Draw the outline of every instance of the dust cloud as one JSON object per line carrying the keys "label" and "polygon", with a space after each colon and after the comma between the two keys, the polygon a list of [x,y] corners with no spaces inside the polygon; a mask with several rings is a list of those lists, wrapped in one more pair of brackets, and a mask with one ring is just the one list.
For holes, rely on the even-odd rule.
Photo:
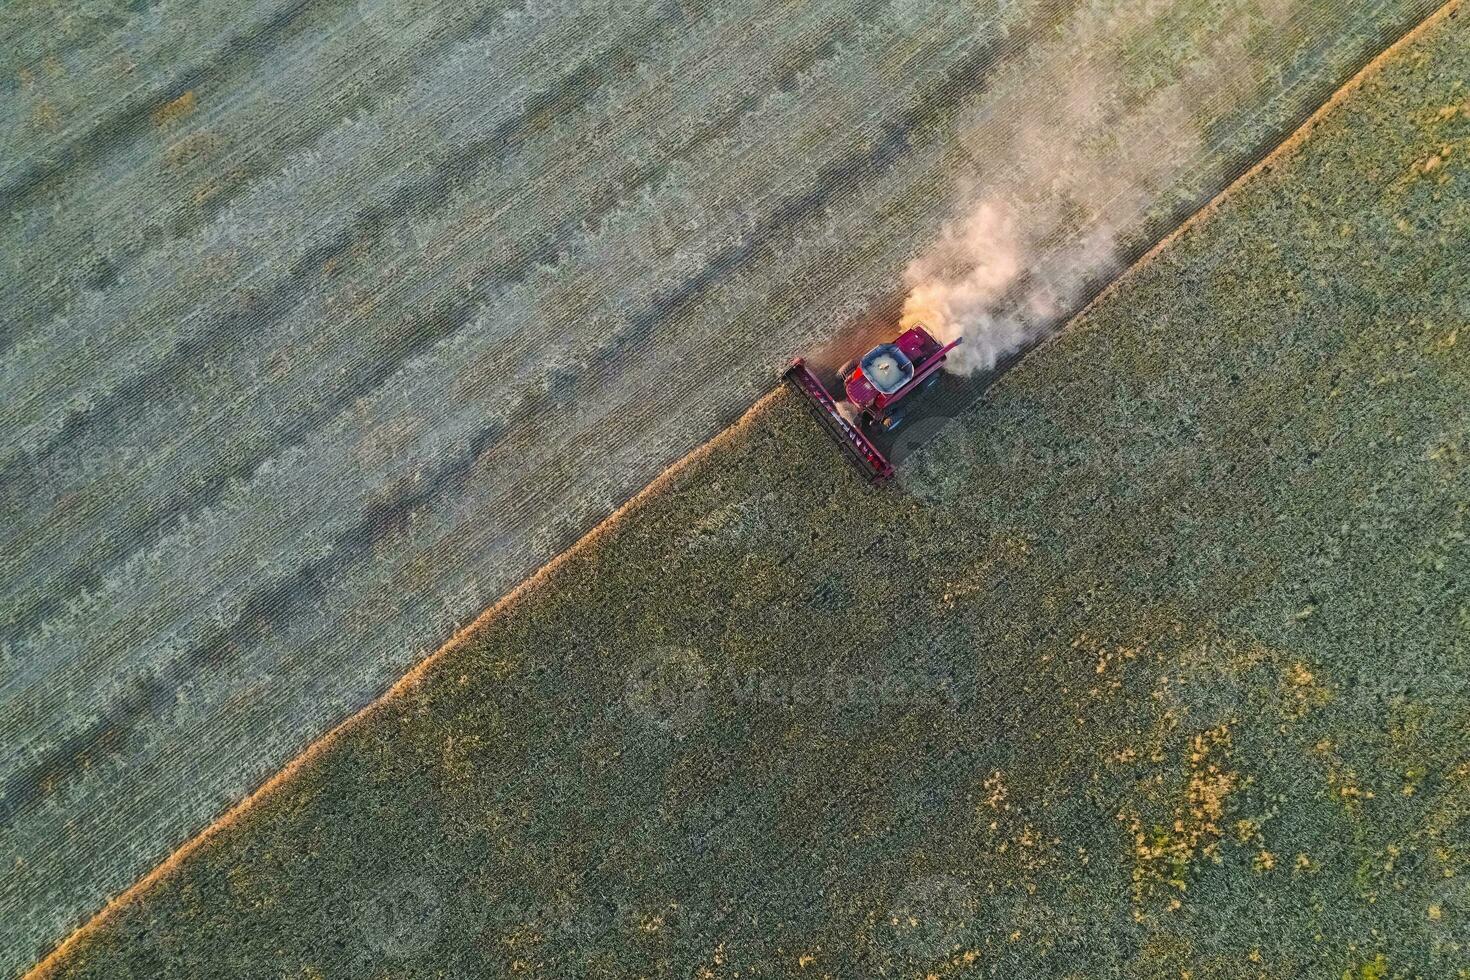
{"label": "dust cloud", "polygon": [[1127,65],[1128,42],[1142,33],[1167,31],[1174,5],[1156,0],[1119,1],[1092,6],[1068,20],[1056,41],[1006,71],[995,87],[1004,94],[964,127],[965,144],[974,166],[959,188],[956,214],[933,247],[907,267],[903,326],[922,323],[943,340],[965,338],[946,366],[964,374],[992,368],[1000,359],[1055,330],[1089,295],[1119,271],[1120,263],[1158,220],[1181,202],[1181,187],[1225,165],[1211,138],[1211,123],[1249,99],[1263,83],[1259,42],[1290,21],[1300,0],[1243,1],[1208,37],[1183,40],[1169,64]]}

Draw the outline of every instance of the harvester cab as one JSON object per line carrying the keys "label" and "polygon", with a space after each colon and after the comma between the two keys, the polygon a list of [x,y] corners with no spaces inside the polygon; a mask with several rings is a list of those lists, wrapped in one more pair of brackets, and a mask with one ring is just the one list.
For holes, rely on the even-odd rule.
{"label": "harvester cab", "polygon": [[877,431],[892,432],[903,423],[908,404],[905,399],[932,388],[948,353],[959,343],[959,339],[943,345],[918,324],[891,341],[875,347],[858,360],[848,362],[839,372],[837,389],[843,397],[835,397],[800,357],[794,361],[785,373],[837,439],[874,483],[882,482],[893,475],[893,466],[872,438]]}

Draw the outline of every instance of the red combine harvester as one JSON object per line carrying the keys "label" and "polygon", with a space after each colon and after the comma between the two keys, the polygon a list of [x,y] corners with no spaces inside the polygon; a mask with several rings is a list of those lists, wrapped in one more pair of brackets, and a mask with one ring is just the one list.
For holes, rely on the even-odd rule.
{"label": "red combine harvester", "polygon": [[916,393],[925,391],[939,380],[936,376],[948,354],[960,341],[941,344],[921,326],[912,327],[891,342],[878,345],[857,361],[850,362],[838,372],[843,396],[836,399],[801,357],[794,360],[785,375],[809,401],[822,420],[874,483],[881,483],[893,475],[894,467],[869,435],[875,430],[894,431],[902,423],[907,406],[899,407],[901,402]]}

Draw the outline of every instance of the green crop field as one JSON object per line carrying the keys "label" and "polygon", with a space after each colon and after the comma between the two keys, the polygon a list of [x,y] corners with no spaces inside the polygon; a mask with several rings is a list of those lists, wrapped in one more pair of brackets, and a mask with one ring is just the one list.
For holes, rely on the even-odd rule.
{"label": "green crop field", "polygon": [[1393,54],[1313,126],[954,421],[881,492],[864,488],[792,395],[773,398],[335,739],[46,965],[51,976],[301,976],[1451,977],[1470,968],[1470,571],[1466,550],[1470,424],[1470,18],[1455,8]]}

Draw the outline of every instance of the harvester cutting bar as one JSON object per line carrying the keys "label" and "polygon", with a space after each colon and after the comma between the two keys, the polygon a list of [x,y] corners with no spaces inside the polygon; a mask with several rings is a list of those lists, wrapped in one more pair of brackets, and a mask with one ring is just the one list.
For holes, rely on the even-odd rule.
{"label": "harvester cutting bar", "polygon": [[881,483],[894,475],[894,467],[862,430],[840,413],[834,399],[814,373],[807,367],[801,358],[796,358],[785,374],[791,380],[858,465],[874,483]]}

